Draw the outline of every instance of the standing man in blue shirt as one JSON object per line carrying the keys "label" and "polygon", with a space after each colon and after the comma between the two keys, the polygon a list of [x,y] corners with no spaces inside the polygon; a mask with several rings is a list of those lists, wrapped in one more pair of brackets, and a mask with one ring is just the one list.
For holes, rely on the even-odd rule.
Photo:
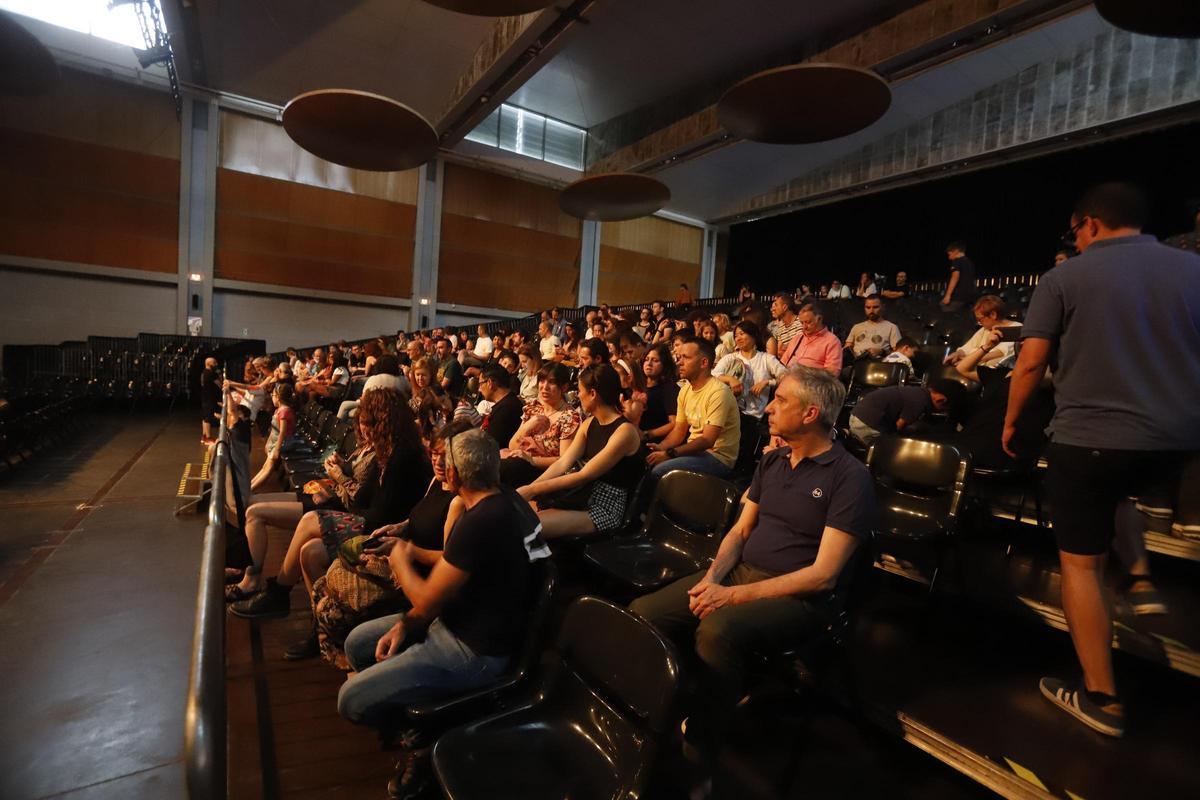
{"label": "standing man in blue shirt", "polygon": [[[1047,698],[1089,726],[1112,737],[1124,734],[1124,709],[1117,695],[1111,656],[1112,620],[1103,589],[1104,568],[1114,532],[1114,517],[1119,501],[1175,474],[1200,445],[1200,256],[1166,247],[1141,231],[1147,218],[1147,203],[1139,189],[1123,183],[1106,183],[1087,191],[1071,218],[1070,234],[1081,254],[1042,276],[1025,317],[1022,348],[1012,376],[1002,444],[1010,456],[1018,418],[1053,360],[1056,410],[1050,426],[1047,485],[1054,531],[1060,553],[1063,607],[1083,675],[1081,683],[1043,677],[1040,690]],[[1129,593],[1154,589],[1136,575]]]}

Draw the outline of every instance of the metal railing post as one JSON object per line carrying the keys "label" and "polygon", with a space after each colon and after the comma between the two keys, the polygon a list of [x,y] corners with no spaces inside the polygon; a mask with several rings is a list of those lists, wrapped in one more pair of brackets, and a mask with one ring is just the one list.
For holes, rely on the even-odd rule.
{"label": "metal railing post", "polygon": [[211,472],[212,486],[202,552],[185,721],[185,764],[188,793],[191,800],[223,800],[226,795],[226,714],[224,607],[223,592],[225,555],[225,494],[228,465],[228,412],[230,408],[230,394],[227,388],[223,393],[219,436]]}

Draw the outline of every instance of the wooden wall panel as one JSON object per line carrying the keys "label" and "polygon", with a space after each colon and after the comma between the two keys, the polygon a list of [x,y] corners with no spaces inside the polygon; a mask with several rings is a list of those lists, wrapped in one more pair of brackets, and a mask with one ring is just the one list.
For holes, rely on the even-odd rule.
{"label": "wooden wall panel", "polygon": [[168,93],[139,87],[63,68],[62,79],[55,90],[45,95],[28,98],[0,95],[0,127],[67,139],[176,160],[180,159],[180,123],[176,120],[174,106]]}
{"label": "wooden wall panel", "polygon": [[215,269],[216,277],[303,288],[405,298],[411,291],[415,220],[415,206],[223,169],[218,170]]}
{"label": "wooden wall panel", "polygon": [[0,194],[0,252],[27,257],[173,273],[178,265],[178,205],[180,164],[176,159],[39,133],[0,127],[0,182],[5,188]]}
{"label": "wooden wall panel", "polygon": [[573,305],[576,297],[579,268],[581,222],[559,211],[557,190],[454,164],[445,165],[438,276],[438,302],[527,311],[559,305]]}
{"label": "wooden wall panel", "polygon": [[559,192],[552,188],[448,162],[445,167],[443,191],[443,213],[465,216],[505,225],[557,234],[561,236],[580,239],[582,222],[562,212],[558,204]]}
{"label": "wooden wall panel", "polygon": [[703,229],[657,217],[644,217],[628,221],[604,223],[601,227],[601,244],[616,248],[660,257],[680,262],[700,264],[703,244]]}
{"label": "wooden wall panel", "polygon": [[602,223],[598,289],[599,301],[616,305],[651,301],[655,299],[674,300],[680,283],[687,283],[695,294],[698,287],[704,235],[702,229],[655,217],[646,217],[624,222]]}
{"label": "wooden wall panel", "polygon": [[221,168],[353,194],[415,206],[418,188],[418,169],[401,172],[374,172],[351,169],[325,161],[302,149],[291,140],[279,123],[222,110],[221,115],[221,149],[219,163]]}

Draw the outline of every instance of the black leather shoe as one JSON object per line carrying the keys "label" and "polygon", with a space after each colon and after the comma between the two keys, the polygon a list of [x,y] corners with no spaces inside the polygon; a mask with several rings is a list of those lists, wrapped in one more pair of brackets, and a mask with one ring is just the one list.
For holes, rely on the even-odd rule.
{"label": "black leather shoe", "polygon": [[317,633],[314,631],[303,639],[296,642],[286,648],[283,656],[285,660],[292,661],[304,660],[319,657],[320,651]]}
{"label": "black leather shoe", "polygon": [[279,585],[274,578],[268,578],[265,590],[248,599],[232,603],[229,607],[231,613],[236,616],[248,619],[257,619],[280,618],[286,617],[290,612],[290,593],[292,587]]}
{"label": "black leather shoe", "polygon": [[388,783],[388,792],[390,800],[416,800],[424,797],[437,796],[434,791],[435,783],[431,760],[431,749],[427,747],[419,749],[407,751],[403,759],[397,763],[397,772]]}

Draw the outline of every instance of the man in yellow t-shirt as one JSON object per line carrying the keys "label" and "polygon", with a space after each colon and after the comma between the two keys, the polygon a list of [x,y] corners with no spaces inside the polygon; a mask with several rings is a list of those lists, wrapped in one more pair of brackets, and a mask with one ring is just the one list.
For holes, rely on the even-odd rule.
{"label": "man in yellow t-shirt", "polygon": [[713,345],[702,339],[693,339],[679,346],[677,358],[680,375],[686,382],[679,392],[676,425],[660,443],[648,446],[652,451],[646,460],[656,480],[672,470],[683,469],[723,477],[730,475],[738,455],[740,442],[740,420],[736,400],[729,386],[711,377],[711,371],[716,359]]}

